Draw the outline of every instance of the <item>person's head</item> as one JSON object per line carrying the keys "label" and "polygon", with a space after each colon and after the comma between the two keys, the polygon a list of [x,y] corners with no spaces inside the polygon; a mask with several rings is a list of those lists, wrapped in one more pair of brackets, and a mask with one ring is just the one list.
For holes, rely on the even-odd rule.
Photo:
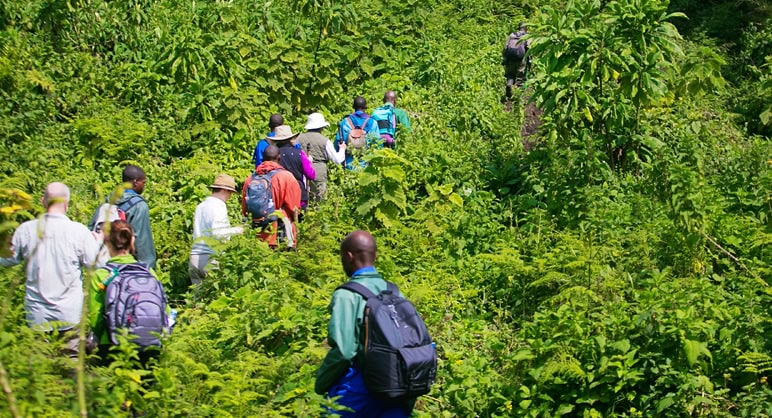
{"label": "person's head", "polygon": [[213,196],[225,202],[230,197],[232,193],[236,192],[236,187],[235,180],[233,177],[226,174],[218,174],[215,178],[214,183],[210,187],[212,190],[212,196]]}
{"label": "person's head", "polygon": [[367,106],[366,101],[363,97],[359,96],[358,96],[354,99],[353,103],[353,107],[355,111],[362,111],[366,110]]}
{"label": "person's head", "polygon": [[341,243],[340,250],[341,262],[345,273],[350,276],[356,271],[361,268],[373,266],[376,258],[377,249],[375,239],[369,232],[362,230],[358,230],[347,235]]}
{"label": "person's head", "polygon": [[147,180],[145,172],[139,167],[135,165],[127,165],[124,169],[122,175],[122,182],[130,184],[132,190],[139,194],[142,194],[145,188],[146,180]]}
{"label": "person's head", "polygon": [[389,90],[384,95],[384,100],[383,98],[384,103],[390,103],[394,106],[396,106],[397,96],[396,92]]}
{"label": "person's head", "polygon": [[518,29],[520,31],[526,32],[527,31],[527,27],[526,23],[521,21],[519,24]]}
{"label": "person's head", "polygon": [[279,162],[280,158],[280,152],[279,148],[275,145],[271,144],[263,150],[263,160],[268,161]]}
{"label": "person's head", "polygon": [[282,115],[277,113],[278,114],[272,114],[269,119],[269,127],[271,132],[273,132],[276,127],[284,124],[283,118]]}
{"label": "person's head", "polygon": [[124,220],[115,220],[110,223],[108,236],[107,236],[105,241],[111,256],[116,257],[114,256],[126,255],[134,253],[134,233],[130,224]]}
{"label": "person's head", "polygon": [[70,190],[65,184],[58,182],[52,182],[47,185],[41,201],[47,213],[66,213],[70,198]]}

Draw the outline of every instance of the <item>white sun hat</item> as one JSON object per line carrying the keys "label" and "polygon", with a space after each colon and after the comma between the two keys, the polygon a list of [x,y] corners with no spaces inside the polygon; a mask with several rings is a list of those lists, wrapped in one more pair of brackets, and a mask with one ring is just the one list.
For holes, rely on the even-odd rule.
{"label": "white sun hat", "polygon": [[321,128],[328,127],[331,125],[324,119],[324,116],[320,113],[310,113],[307,118],[307,122],[304,128],[307,130],[317,129]]}

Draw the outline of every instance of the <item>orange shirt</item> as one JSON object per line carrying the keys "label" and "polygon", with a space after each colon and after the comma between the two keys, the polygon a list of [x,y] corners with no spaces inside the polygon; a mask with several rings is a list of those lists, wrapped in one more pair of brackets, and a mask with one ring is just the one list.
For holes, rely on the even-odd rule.
{"label": "orange shirt", "polygon": [[[271,161],[265,161],[256,168],[257,175],[261,175],[276,170],[281,170],[272,176],[271,183],[274,206],[283,213],[285,219],[292,221],[293,217],[293,213],[300,210],[301,191],[297,181],[293,175],[282,167],[279,163]],[[258,237],[272,246],[276,246],[278,223],[274,222],[271,228],[266,228],[262,231],[258,233]],[[250,178],[247,178],[242,189],[242,212],[245,216],[248,215],[246,208],[246,193]],[[296,225],[292,222],[293,235],[297,236]]]}

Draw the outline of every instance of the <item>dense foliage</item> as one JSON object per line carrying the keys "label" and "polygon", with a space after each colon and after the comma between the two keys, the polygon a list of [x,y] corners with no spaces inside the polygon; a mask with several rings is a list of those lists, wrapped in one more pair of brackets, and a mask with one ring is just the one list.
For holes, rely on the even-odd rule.
{"label": "dense foliage", "polygon": [[[57,338],[34,333],[25,326],[23,267],[0,271],[3,302],[0,312],[0,407],[14,416],[125,416],[132,409],[154,416],[316,416],[329,401],[313,393],[314,374],[325,353],[327,303],[334,288],[345,280],[336,254],[341,238],[356,227],[371,230],[379,242],[378,269],[416,303],[436,341],[441,359],[437,385],[417,403],[415,416],[772,416],[772,325],[770,321],[772,262],[772,74],[772,32],[769,5],[755,1],[692,1],[624,0],[487,2],[483,0],[348,2],[298,0],[293,2],[160,0],[0,0],[0,136],[5,156],[0,163],[0,238],[7,240],[17,224],[42,212],[37,200],[47,181],[63,181],[73,189],[70,217],[85,223],[100,200],[117,186],[123,163],[136,162],[148,172],[147,196],[159,258],[158,272],[173,296],[179,322],[154,367],[142,371],[131,348],[121,347],[109,368],[87,363],[81,373],[57,353]],[[348,112],[353,96],[364,95],[372,109],[386,89],[394,89],[413,119],[414,133],[401,135],[398,149],[371,152],[368,169],[358,173],[332,168],[329,199],[305,216],[297,252],[274,252],[248,235],[221,245],[220,266],[194,295],[186,286],[193,210],[217,172],[227,172],[239,179],[249,174],[252,148],[267,130],[267,115],[279,111],[296,131],[309,111],[320,111],[333,122]],[[523,19],[530,23],[534,65],[527,93],[544,113],[537,147],[527,152],[522,145],[520,101],[506,112],[500,54],[505,35]],[[726,10],[736,10],[735,26],[726,31]],[[236,199],[228,203],[234,220],[240,219]]]}

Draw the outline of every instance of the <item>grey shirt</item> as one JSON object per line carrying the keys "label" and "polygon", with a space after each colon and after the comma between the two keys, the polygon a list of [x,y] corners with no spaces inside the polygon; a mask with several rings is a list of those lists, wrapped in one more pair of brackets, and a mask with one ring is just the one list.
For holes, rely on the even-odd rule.
{"label": "grey shirt", "polygon": [[70,220],[65,214],[47,214],[35,220],[28,221],[19,226],[12,237],[11,245],[12,257],[0,259],[0,263],[4,266],[15,265],[27,259],[25,306],[28,323],[32,327],[40,326],[47,330],[52,328],[48,323],[53,321],[66,323],[57,326],[59,330],[69,329],[80,321],[83,299],[82,268],[94,265],[99,250],[97,242],[92,234],[84,225]]}
{"label": "grey shirt", "polygon": [[299,135],[297,140],[300,145],[302,150],[313,160],[313,167],[316,173],[316,177],[314,181],[321,182],[327,181],[327,162],[330,161],[337,164],[342,163],[345,159],[345,152],[342,151],[336,152],[332,143],[329,139],[320,133],[308,131]]}

